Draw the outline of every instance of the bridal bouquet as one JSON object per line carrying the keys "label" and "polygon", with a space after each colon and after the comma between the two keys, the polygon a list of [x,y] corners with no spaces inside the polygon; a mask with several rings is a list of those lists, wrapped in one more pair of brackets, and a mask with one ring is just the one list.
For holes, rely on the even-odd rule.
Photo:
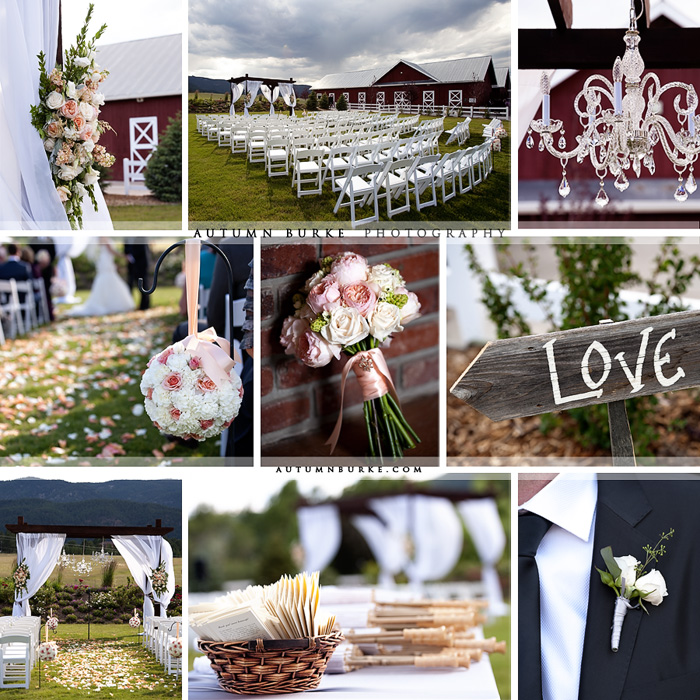
{"label": "bridal bouquet", "polygon": [[102,26],[91,40],[87,40],[87,32],[94,6],[90,4],[84,25],[76,40],[76,45],[67,49],[64,66],[56,65],[49,73],[43,51],[38,55],[40,72],[39,104],[31,106],[31,121],[43,140],[57,194],[63,204],[72,228],[82,228],[83,198],[88,195],[96,212],[98,205],[93,191],[100,177],[94,166],[111,167],[116,159],[98,142],[101,134],[111,128],[107,122],[99,119],[100,107],[105,101],[104,96],[98,89],[108,73],[95,62],[95,44],[107,27]]}
{"label": "bridal bouquet", "polygon": [[327,257],[320,261],[320,268],[306,283],[304,289],[294,297],[295,313],[284,320],[281,338],[286,354],[293,355],[309,367],[323,367],[344,353],[351,357],[343,369],[340,414],[334,431],[327,443],[331,445],[331,455],[336,446],[342,423],[342,400],[348,373],[352,369],[358,380],[364,401],[364,414],[371,457],[381,457],[386,453],[399,458],[405,448],[414,448],[419,439],[402,414],[395,388],[380,346],[389,344],[392,334],[403,331],[405,325],[419,316],[420,304],[416,295],[408,290],[399,271],[386,264],[369,266],[365,258],[352,252]]}

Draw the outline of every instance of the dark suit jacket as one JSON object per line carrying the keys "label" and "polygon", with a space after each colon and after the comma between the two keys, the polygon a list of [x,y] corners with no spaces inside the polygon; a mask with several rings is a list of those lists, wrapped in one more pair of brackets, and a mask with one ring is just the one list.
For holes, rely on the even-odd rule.
{"label": "dark suit jacket", "polygon": [[26,263],[19,261],[9,260],[0,265],[0,279],[6,280],[13,279],[21,281],[31,280],[33,276],[29,267]]}
{"label": "dark suit jacket", "polygon": [[593,565],[605,571],[600,550],[610,545],[615,556],[631,555],[642,561],[646,558],[642,546],[656,544],[660,534],[674,527],[675,535],[667,543],[667,553],[648,568],[658,568],[666,580],[668,595],[659,606],[647,605],[648,615],[640,610],[629,610],[624,622],[619,650],[616,654],[609,649],[615,595],[613,591],[602,583],[597,572],[592,570],[579,693],[579,700],[697,700],[700,696],[700,537],[700,481],[687,479],[675,481],[640,480],[612,481],[599,476],[599,492],[595,531]]}

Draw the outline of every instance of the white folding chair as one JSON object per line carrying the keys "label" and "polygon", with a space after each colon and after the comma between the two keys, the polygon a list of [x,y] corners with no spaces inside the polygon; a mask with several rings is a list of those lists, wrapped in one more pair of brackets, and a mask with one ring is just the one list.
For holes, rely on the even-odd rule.
{"label": "white folding chair", "polygon": [[265,154],[267,173],[269,177],[281,176],[285,176],[289,174],[289,139],[284,136],[278,135],[269,137]]}
{"label": "white folding chair", "polygon": [[[429,206],[433,206],[437,204],[437,198],[435,182],[435,176],[438,164],[441,159],[439,155],[427,155],[419,158],[416,168],[414,169],[412,177],[416,202],[416,206],[419,211]],[[421,201],[421,196],[430,187],[433,196],[428,201]]]}
{"label": "white folding chair", "polygon": [[320,149],[300,149],[296,151],[293,174],[292,187],[297,189],[297,197],[314,194],[321,194],[323,182],[323,159],[325,152]]}
{"label": "white folding chair", "polygon": [[34,294],[34,289],[33,280],[28,280],[24,281],[16,280],[16,287],[21,311],[24,317],[24,328],[25,332],[29,332],[30,330],[38,325],[36,311],[36,304]]}
{"label": "white folding chair", "polygon": [[39,326],[50,322],[50,316],[45,283],[43,278],[38,278],[33,281],[33,284],[36,298],[37,294],[39,299],[37,318]]}
{"label": "white folding chair", "polygon": [[3,318],[8,320],[9,324],[9,329],[8,334],[10,338],[15,338],[18,334],[23,335],[25,331],[20,302],[16,282],[13,278],[9,280],[0,280],[0,323]]}
{"label": "white folding chair", "polygon": [[[413,171],[418,163],[418,159],[410,158],[405,158],[390,163],[386,175],[382,184],[386,194],[387,208],[387,214],[390,219],[396,214],[402,213],[410,210],[411,206],[412,177]],[[404,197],[404,203],[399,206],[393,206],[392,201]]]}
{"label": "white folding chair", "polygon": [[[341,189],[334,210],[335,215],[341,207],[349,206],[351,214],[351,227],[379,220],[378,207],[378,193],[383,181],[384,175],[388,170],[390,164],[370,163],[372,164],[351,167],[344,177],[338,178],[337,184]],[[361,219],[356,219],[356,209],[361,208],[368,205],[373,205],[373,214]]]}
{"label": "white folding chair", "polygon": [[30,632],[10,631],[6,630],[0,638],[0,688],[22,688],[29,689],[31,672],[31,656],[32,638]]}
{"label": "white folding chair", "polygon": [[247,144],[248,157],[249,163],[265,162],[266,140],[266,133],[264,129],[254,129],[249,132]]}

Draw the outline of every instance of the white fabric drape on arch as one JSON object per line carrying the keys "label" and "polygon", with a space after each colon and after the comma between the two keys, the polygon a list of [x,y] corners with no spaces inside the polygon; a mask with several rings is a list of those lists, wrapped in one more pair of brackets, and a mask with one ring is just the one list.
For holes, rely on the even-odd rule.
{"label": "white fabric drape on arch", "polygon": [[56,565],[66,538],[64,534],[32,533],[18,533],[16,537],[17,547],[17,560],[19,564],[24,560],[29,569],[30,578],[27,582],[27,588],[19,596],[15,596],[15,600],[12,613],[14,617],[29,616],[31,612],[29,601],[48,579]]}
{"label": "white fabric drape on arch", "polygon": [[281,83],[279,86],[279,93],[282,98],[284,102],[287,106],[292,108],[292,119],[296,118],[294,109],[296,106],[296,102],[297,102],[293,84],[289,83]]}
{"label": "white fabric drape on arch", "polygon": [[[166,611],[175,591],[175,580],[173,564],[173,555],[171,546],[163,537],[155,535],[127,535],[125,536],[112,536],[112,541],[125,561],[136,583],[144,593],[144,605],[143,612],[145,617],[154,615],[154,607],[148,596],[152,594],[154,600],[161,605],[160,618],[168,617]],[[156,595],[151,586],[151,570],[157,568],[161,561],[165,561],[168,576],[167,591],[161,596]]]}
{"label": "white fabric drape on arch", "polygon": [[270,117],[275,113],[275,100],[279,97],[280,91],[279,87],[276,87],[271,90],[267,85],[260,85],[260,92],[262,92],[263,96],[270,104]]}
{"label": "white fabric drape on arch", "polygon": [[482,571],[482,580],[489,603],[489,613],[494,616],[505,614],[507,607],[504,602],[499,578],[495,566],[503,554],[506,543],[506,537],[495,500],[488,498],[461,501],[457,507],[471,537],[483,566]]}
{"label": "white fabric drape on arch", "polygon": [[[53,183],[47,159],[40,136],[30,123],[30,106],[38,101],[39,74],[37,54],[43,51],[46,56],[49,70],[54,66],[58,40],[58,20],[60,0],[3,0],[0,4],[0,154],[0,229],[38,229],[51,230],[70,229],[70,225]],[[88,198],[84,199],[84,228],[112,229],[112,225],[101,191],[95,187],[99,210],[95,213]]]}
{"label": "white fabric drape on arch", "polygon": [[395,586],[395,575],[401,572],[404,568],[408,559],[407,543],[406,539],[390,527],[384,525],[377,517],[370,515],[356,515],[351,518],[352,523],[366,540],[379,566],[379,577],[378,584],[382,587],[391,588]]}
{"label": "white fabric drape on arch", "polygon": [[55,239],[57,266],[56,264],[57,277],[65,282],[67,290],[65,296],[54,300],[57,303],[65,302],[72,304],[75,300],[74,296],[77,288],[72,262],[72,258],[79,256],[86,248],[88,243],[88,239],[75,236],[72,238],[68,237]]}
{"label": "white fabric drape on arch", "polygon": [[249,93],[249,97],[245,100],[244,105],[244,116],[247,117],[249,116],[248,108],[252,106],[261,84],[261,81],[250,80],[246,80],[240,84],[243,85],[243,89]]}
{"label": "white fabric drape on arch", "polygon": [[235,103],[240,97],[243,92],[244,83],[236,84],[231,82],[231,88],[232,98],[230,110],[230,115],[235,115]]}
{"label": "white fabric drape on arch", "polygon": [[298,525],[300,542],[304,553],[304,570],[309,572],[322,571],[330,564],[337,553],[341,543],[341,523],[338,508],[335,504],[324,504],[319,506],[302,507],[297,510]]}

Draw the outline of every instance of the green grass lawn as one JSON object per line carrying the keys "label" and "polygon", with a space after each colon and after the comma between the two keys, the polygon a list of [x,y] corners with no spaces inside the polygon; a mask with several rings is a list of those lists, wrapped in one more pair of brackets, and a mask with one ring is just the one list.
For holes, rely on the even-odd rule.
{"label": "green grass lawn", "polygon": [[[122,557],[115,554],[114,558],[117,562],[117,568],[114,575],[113,586],[126,585],[128,577],[133,583],[133,579]],[[0,554],[0,578],[9,577],[12,573],[13,566],[16,561],[16,554]],[[98,566],[93,566],[93,571],[89,574],[80,576],[85,584],[93,588],[101,586],[102,572]],[[182,558],[174,558],[173,563],[176,584],[181,585],[182,577]],[[71,569],[63,572],[62,580],[63,584],[68,585],[77,584],[78,577]],[[53,581],[57,580],[59,573],[56,568],[48,580]],[[85,554],[86,560],[90,560],[91,551]],[[79,560],[80,555],[76,555]]]}
{"label": "green grass lawn", "polygon": [[180,230],[182,226],[182,203],[165,204],[145,205],[113,206],[109,209],[115,230]]}
{"label": "green grass lawn", "polygon": [[498,617],[494,622],[484,627],[484,636],[487,638],[492,637],[496,637],[498,641],[506,640],[506,655],[492,654],[489,657],[496,681],[501,700],[510,700],[511,696],[511,616]]}
{"label": "green grass lawn", "polygon": [[[327,182],[323,194],[297,198],[291,186],[291,175],[268,178],[263,163],[249,163],[244,153],[232,154],[229,149],[208,141],[197,132],[195,114],[189,116],[189,219],[191,229],[215,222],[230,227],[256,223],[270,227],[276,222],[350,222],[350,212],[345,207],[335,216],[333,210],[337,197]],[[435,222],[461,222],[465,228],[475,225],[510,227],[510,137],[502,139],[502,151],[494,153],[494,170],[488,178],[468,193],[455,196],[445,204],[428,207],[417,213],[415,208],[391,219],[399,227],[406,227],[408,222],[425,225]],[[466,146],[483,144],[482,127],[491,120],[473,119],[470,126],[471,138]],[[460,149],[456,142],[447,146],[448,134],[444,133],[440,138],[440,152],[445,153]],[[450,129],[462,119],[449,117],[445,119],[445,129]],[[386,219],[386,205],[383,199],[380,203],[380,218]],[[510,132],[510,122],[504,122],[505,128]]]}
{"label": "green grass lawn", "polygon": [[[0,447],[0,465],[65,465],[89,466],[95,464],[148,466],[186,458],[219,456],[218,441],[214,439],[198,443],[193,449],[170,441],[161,435],[141,408],[143,400],[139,387],[141,374],[151,356],[171,344],[173,330],[182,319],[175,304],[180,294],[180,289],[159,287],[154,294],[150,311],[89,318],[67,318],[59,307],[57,322],[0,346],[0,433],[3,437]],[[117,452],[110,457],[109,450]]]}
{"label": "green grass lawn", "polygon": [[58,642],[59,656],[54,662],[36,664],[32,672],[29,691],[22,689],[5,689],[1,690],[3,699],[24,698],[28,696],[45,700],[69,700],[76,697],[98,697],[119,699],[132,698],[180,698],[182,694],[181,678],[166,674],[163,668],[141,644],[135,630],[126,625],[104,624],[90,624],[90,642],[87,638],[88,625],[82,624],[60,624],[55,635],[51,632],[49,638]]}

